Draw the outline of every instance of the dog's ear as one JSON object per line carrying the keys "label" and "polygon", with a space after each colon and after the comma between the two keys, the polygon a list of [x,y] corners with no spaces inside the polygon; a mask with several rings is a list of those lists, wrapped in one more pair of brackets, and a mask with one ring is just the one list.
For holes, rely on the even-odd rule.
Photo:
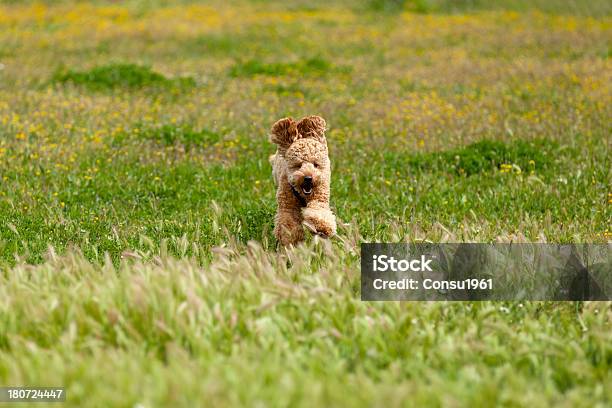
{"label": "dog's ear", "polygon": [[326,129],[326,123],[324,119],[319,116],[313,115],[302,118],[296,125],[298,133],[300,138],[314,138],[318,140],[323,143],[325,142],[325,137],[324,133]]}
{"label": "dog's ear", "polygon": [[271,141],[276,144],[282,149],[285,150],[296,140],[298,136],[298,132],[296,126],[296,122],[291,118],[285,118],[279,120],[272,126],[271,133]]}

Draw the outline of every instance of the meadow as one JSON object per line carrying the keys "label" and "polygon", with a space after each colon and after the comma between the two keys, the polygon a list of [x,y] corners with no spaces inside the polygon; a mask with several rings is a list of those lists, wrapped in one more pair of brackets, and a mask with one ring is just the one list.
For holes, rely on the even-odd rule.
{"label": "meadow", "polygon": [[[549,302],[374,303],[359,301],[359,246],[361,242],[610,242],[612,238],[612,118],[611,9],[609,1],[428,1],[236,2],[134,1],[121,2],[0,2],[0,385],[66,386],[69,406],[323,406],[346,405],[405,406],[607,406],[612,399],[611,302]],[[269,127],[280,117],[319,114],[327,120],[332,173],[332,206],[340,221],[338,237],[328,240],[313,239],[291,250],[278,249],[272,233],[276,194],[267,157],[276,149],[268,140]]]}

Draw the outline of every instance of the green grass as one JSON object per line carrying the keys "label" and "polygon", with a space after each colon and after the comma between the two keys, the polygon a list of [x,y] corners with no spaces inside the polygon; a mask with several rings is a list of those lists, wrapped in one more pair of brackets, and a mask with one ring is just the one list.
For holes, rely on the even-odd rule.
{"label": "green grass", "polygon": [[407,162],[416,169],[446,171],[450,168],[454,169],[461,175],[471,176],[478,173],[491,172],[498,170],[504,170],[504,166],[514,166],[512,171],[517,172],[527,171],[535,173],[536,167],[541,171],[554,169],[560,157],[555,154],[559,151],[558,143],[553,140],[543,140],[529,141],[518,140],[514,144],[508,145],[498,141],[490,140],[484,140],[456,149],[441,152],[413,155]]}
{"label": "green grass", "polygon": [[351,67],[335,67],[328,61],[320,57],[314,57],[296,62],[285,62],[267,63],[256,60],[251,60],[244,62],[237,63],[230,71],[230,76],[235,77],[260,75],[273,76],[296,75],[321,75],[331,71],[344,72],[349,72]]}
{"label": "green grass", "polygon": [[524,12],[534,10],[551,13],[588,15],[599,16],[612,14],[612,7],[609,2],[599,0],[588,2],[583,2],[575,0],[492,0],[461,0],[368,0],[366,4],[371,10],[381,12],[397,12],[403,10],[408,10],[419,13],[456,13],[480,10],[493,10],[500,9]]}
{"label": "green grass", "polygon": [[[359,248],[361,242],[524,242],[608,242],[612,236],[612,165],[610,149],[609,17],[576,2],[534,2],[535,8],[519,2],[417,2],[396,2],[400,7],[373,10],[369,2],[259,2],[207,6],[190,2],[1,3],[0,11],[0,89],[0,385],[66,385],[69,406],[191,406],[195,405],[334,406],[607,406],[612,396],[611,304],[605,303],[370,303],[359,301]],[[339,219],[339,236],[327,242],[315,238],[292,250],[278,249],[272,233],[276,203],[268,156],[276,149],[269,141],[269,127],[280,117],[325,116],[332,168],[332,206]]]}
{"label": "green grass", "polygon": [[127,139],[131,138],[136,141],[151,140],[167,146],[176,145],[181,148],[188,149],[194,147],[199,147],[204,148],[218,143],[222,136],[215,132],[205,128],[201,129],[194,129],[188,125],[179,126],[167,124],[158,127],[150,128],[136,124],[131,130],[131,132],[126,132],[116,135],[113,141],[113,146],[122,146]]}
{"label": "green grass", "polygon": [[0,375],[11,384],[66,384],[70,406],[116,405],[121,406],[188,406],[199,400],[212,405],[248,405],[258,403],[281,406],[404,404],[407,400],[418,405],[475,405],[540,406],[561,404],[584,406],[610,398],[609,375],[612,353],[608,338],[609,306],[539,303],[513,304],[480,302],[455,304],[385,303],[374,304],[358,301],[358,255],[351,250],[360,238],[351,234],[344,252],[325,245],[309,245],[290,254],[291,267],[287,267],[287,258],[252,244],[245,255],[231,246],[218,254],[215,261],[199,266],[196,260],[161,257],[155,262],[125,264],[122,268],[90,264],[80,256],[54,257],[39,267],[16,267],[0,278],[3,303],[10,302],[12,311],[3,315],[0,337]]}
{"label": "green grass", "polygon": [[[141,234],[158,243],[164,238],[185,236],[206,248],[221,244],[227,237],[211,228],[210,202],[222,203],[225,214],[222,222],[237,241],[260,240],[264,236],[270,241],[274,208],[274,190],[264,144],[256,153],[244,152],[240,166],[199,165],[188,161],[175,161],[175,155],[194,154],[200,149],[214,149],[214,141],[220,137],[217,133],[204,129],[198,131],[182,126],[165,125],[158,128],[141,130],[138,125],[130,135],[121,134],[111,141],[111,150],[131,152],[126,156],[112,159],[94,156],[81,158],[78,167],[60,172],[38,165],[25,173],[6,173],[9,197],[1,202],[5,221],[12,227],[0,229],[6,262],[16,254],[32,262],[39,262],[50,243],[61,251],[71,244],[77,244],[88,255],[101,260],[106,251],[116,260],[123,249],[143,249]],[[425,227],[439,222],[454,230],[464,223],[471,224],[474,216],[493,224],[496,231],[521,232],[535,240],[543,230],[536,227],[538,220],[549,220],[550,240],[568,242],[587,223],[595,227],[605,224],[607,213],[593,214],[591,191],[603,190],[600,196],[604,199],[605,186],[591,183],[609,176],[603,169],[586,167],[578,178],[559,179],[559,174],[568,174],[575,151],[562,150],[551,141],[520,142],[511,145],[486,140],[437,154],[381,150],[360,158],[339,156],[335,161],[333,206],[342,220],[355,222],[370,240],[388,240],[391,223],[399,224],[417,222]],[[149,141],[162,148],[169,164],[139,163],[141,146]],[[516,228],[531,217],[535,223],[530,230]],[[18,200],[19,187],[32,193],[25,200]],[[514,166],[505,173],[499,166],[511,162]],[[568,213],[583,221],[571,223]],[[357,165],[362,171],[343,170]],[[568,220],[568,231],[559,225]],[[359,217],[362,208],[371,208]],[[35,177],[36,171],[46,175]],[[42,181],[44,189],[36,188]],[[24,207],[15,207],[19,201]]]}
{"label": "green grass", "polygon": [[185,77],[170,79],[154,71],[149,67],[133,64],[127,64],[112,64],[95,67],[86,71],[78,71],[62,69],[58,70],[53,76],[52,81],[62,84],[70,83],[79,86],[84,86],[92,90],[106,90],[118,88],[136,89],[146,87],[194,86],[195,82],[193,78]]}

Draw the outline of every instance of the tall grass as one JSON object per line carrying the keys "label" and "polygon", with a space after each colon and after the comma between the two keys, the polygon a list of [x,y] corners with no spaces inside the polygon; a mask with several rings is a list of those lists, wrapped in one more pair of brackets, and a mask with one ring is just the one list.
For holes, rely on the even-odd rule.
{"label": "tall grass", "polygon": [[[216,405],[260,403],[275,406],[350,405],[403,405],[407,400],[420,405],[549,405],[596,406],[610,398],[610,366],[612,359],[608,328],[612,314],[610,303],[438,303],[360,302],[359,297],[359,232],[350,226],[340,241],[314,240],[297,248],[277,252],[264,249],[259,243],[236,244],[228,234],[226,245],[215,248],[211,259],[195,244],[184,242],[184,247],[194,246],[192,257],[170,257],[164,244],[156,254],[126,252],[120,265],[115,266],[110,259],[100,263],[88,261],[78,250],[59,255],[49,248],[46,261],[38,265],[17,264],[0,272],[0,383],[67,386],[67,406],[192,406],[196,400]],[[457,240],[440,226],[438,240]],[[518,239],[507,235],[500,240]]]}

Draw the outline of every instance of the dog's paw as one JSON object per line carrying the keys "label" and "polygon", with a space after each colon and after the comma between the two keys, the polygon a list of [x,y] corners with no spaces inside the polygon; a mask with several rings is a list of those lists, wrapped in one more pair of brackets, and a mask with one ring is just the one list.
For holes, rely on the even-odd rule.
{"label": "dog's paw", "polygon": [[334,214],[328,209],[317,209],[305,208],[303,211],[303,220],[302,224],[310,231],[314,234],[327,238],[333,237],[336,233],[336,222]]}

